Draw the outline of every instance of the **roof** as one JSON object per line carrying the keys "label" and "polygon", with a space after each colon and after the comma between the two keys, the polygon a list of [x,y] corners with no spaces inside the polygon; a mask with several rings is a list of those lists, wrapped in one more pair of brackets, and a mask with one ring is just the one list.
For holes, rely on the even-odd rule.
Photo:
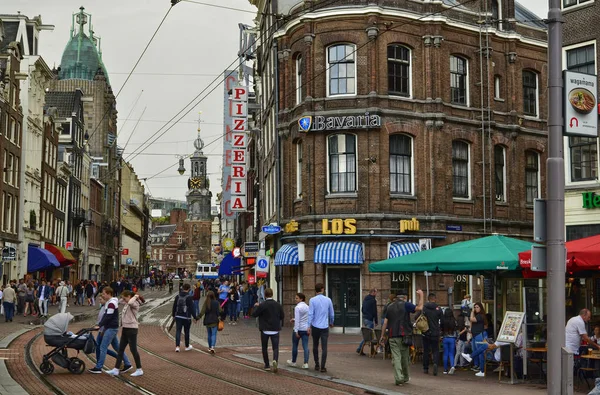
{"label": "roof", "polygon": [[71,117],[71,116],[76,107],[78,99],[79,91],[63,92],[51,91],[46,93],[45,100],[45,109],[53,107],[57,108],[59,118]]}
{"label": "roof", "polygon": [[12,22],[2,21],[3,26],[4,30],[4,39],[0,43],[0,52],[4,52],[8,46],[11,42],[16,41],[19,24],[18,22]]}
{"label": "roof", "polygon": [[161,226],[157,226],[150,232],[151,236],[170,236],[175,231],[177,226],[175,225],[159,225]]}
{"label": "roof", "polygon": [[515,19],[519,22],[531,27],[537,28],[546,29],[547,27],[545,23],[542,18],[541,18],[536,14],[519,3],[519,2],[515,1]]}

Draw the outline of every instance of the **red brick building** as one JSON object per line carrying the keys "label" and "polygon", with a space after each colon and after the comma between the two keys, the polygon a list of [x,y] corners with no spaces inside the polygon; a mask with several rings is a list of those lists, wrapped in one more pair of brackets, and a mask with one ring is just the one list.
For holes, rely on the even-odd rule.
{"label": "red brick building", "polygon": [[[370,273],[367,264],[423,246],[437,246],[496,233],[530,239],[532,232],[533,199],[544,195],[546,149],[546,31],[539,18],[512,0],[469,3],[460,7],[448,2],[345,1],[325,2],[300,1],[290,8],[285,1],[252,1],[259,9],[258,22],[262,36],[273,21],[271,14],[286,14],[285,22],[277,26],[272,47],[266,37],[257,51],[258,100],[263,106],[257,122],[262,122],[263,151],[258,163],[270,163],[269,142],[280,136],[279,223],[287,226],[278,243],[281,258],[275,257],[275,268],[283,282],[281,301],[292,304],[294,292],[301,290],[312,296],[315,282],[324,282],[336,309],[336,327],[359,327],[362,298],[370,288],[378,288],[382,304],[390,291],[406,287],[413,296],[416,288],[426,287],[422,274]],[[439,291],[439,303],[446,303],[448,288],[454,286],[454,299],[459,301],[465,293],[477,293],[481,279],[466,275],[435,275],[429,279],[430,289]],[[278,88],[277,128],[269,132],[264,121],[272,109],[260,97]],[[284,253],[299,246],[299,256]],[[272,73],[268,63],[274,62],[278,73]],[[274,219],[261,216],[262,225]],[[277,85],[270,79],[278,74]]]}

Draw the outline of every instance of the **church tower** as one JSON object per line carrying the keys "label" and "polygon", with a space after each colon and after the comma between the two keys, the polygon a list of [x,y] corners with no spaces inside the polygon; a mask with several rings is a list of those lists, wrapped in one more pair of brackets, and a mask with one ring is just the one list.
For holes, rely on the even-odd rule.
{"label": "church tower", "polygon": [[209,188],[210,184],[207,172],[207,157],[203,154],[204,143],[200,135],[200,119],[198,122],[198,134],[197,138],[194,142],[195,151],[190,157],[191,172],[188,181],[188,190],[186,194],[186,198],[188,205],[188,210],[186,223],[186,244],[182,252],[185,257],[185,265],[188,270],[195,270],[195,264],[200,262],[208,264],[211,260],[211,226],[213,220],[211,216],[211,202],[212,194]]}

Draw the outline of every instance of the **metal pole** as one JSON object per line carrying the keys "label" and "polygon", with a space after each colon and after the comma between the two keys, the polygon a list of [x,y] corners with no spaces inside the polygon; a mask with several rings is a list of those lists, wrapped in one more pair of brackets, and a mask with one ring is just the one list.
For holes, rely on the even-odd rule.
{"label": "metal pole", "polygon": [[564,173],[563,144],[563,90],[562,67],[562,25],[563,21],[560,0],[549,0],[548,25],[548,68],[549,72],[548,85],[549,106],[548,111],[548,145],[547,174],[547,244],[548,306],[556,307],[548,311],[548,371],[547,394],[561,395],[562,384],[566,379],[567,372],[561,369],[561,351],[565,344],[565,291],[565,255],[564,244],[565,222],[564,191],[565,178]]}

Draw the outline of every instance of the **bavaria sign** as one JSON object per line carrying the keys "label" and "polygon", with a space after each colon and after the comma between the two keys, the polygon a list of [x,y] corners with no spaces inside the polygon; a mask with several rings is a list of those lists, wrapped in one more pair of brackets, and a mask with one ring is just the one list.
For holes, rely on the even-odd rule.
{"label": "bavaria sign", "polygon": [[277,234],[281,232],[282,228],[279,226],[274,225],[270,224],[271,225],[263,226],[262,227],[262,232],[266,233],[267,234]]}
{"label": "bavaria sign", "polygon": [[363,115],[335,116],[307,116],[301,117],[298,121],[299,129],[304,132],[313,131],[334,130],[357,129],[361,128],[380,127],[381,125],[381,117],[378,115],[372,115],[367,112]]}

